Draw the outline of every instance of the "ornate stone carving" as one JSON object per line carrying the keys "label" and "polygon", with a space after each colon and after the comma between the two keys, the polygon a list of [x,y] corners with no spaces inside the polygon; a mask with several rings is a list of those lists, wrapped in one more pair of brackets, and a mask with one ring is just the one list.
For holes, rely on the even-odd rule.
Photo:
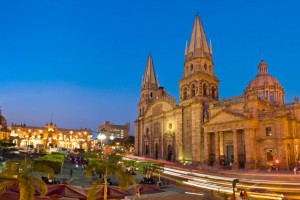
{"label": "ornate stone carving", "polygon": [[162,112],[162,104],[159,104],[155,106],[152,108],[152,114],[155,115],[156,115]]}

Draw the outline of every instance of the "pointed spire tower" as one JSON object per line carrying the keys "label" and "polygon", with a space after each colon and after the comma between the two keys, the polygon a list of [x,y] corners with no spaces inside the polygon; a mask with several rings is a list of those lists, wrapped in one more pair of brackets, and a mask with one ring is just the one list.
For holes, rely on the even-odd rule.
{"label": "pointed spire tower", "polygon": [[159,86],[157,77],[155,73],[153,61],[151,54],[150,56],[149,54],[144,75],[142,79],[141,95],[139,105],[139,116],[140,116],[144,115],[145,111],[150,104],[156,99],[158,90],[159,90]]}
{"label": "pointed spire tower", "polygon": [[146,70],[144,76],[143,75],[142,85],[142,89],[157,89],[158,87],[158,81],[156,77],[157,77],[155,73],[153,62],[152,56],[150,55],[149,54],[146,66]]}
{"label": "pointed spire tower", "polygon": [[219,95],[218,96],[219,79],[216,78],[214,70],[214,65],[212,57],[212,47],[211,42],[208,44],[202,22],[198,14],[195,18],[190,39],[189,44],[186,44],[185,53],[185,58],[183,78],[179,81],[180,87],[180,105],[186,105],[195,101],[200,100],[206,101],[214,99],[217,100]]}
{"label": "pointed spire tower", "polygon": [[191,35],[190,43],[189,44],[188,51],[186,57],[186,59],[193,57],[206,57],[210,59],[212,59],[212,55],[211,46],[209,47],[207,42],[204,30],[200,17],[197,15],[195,19]]}

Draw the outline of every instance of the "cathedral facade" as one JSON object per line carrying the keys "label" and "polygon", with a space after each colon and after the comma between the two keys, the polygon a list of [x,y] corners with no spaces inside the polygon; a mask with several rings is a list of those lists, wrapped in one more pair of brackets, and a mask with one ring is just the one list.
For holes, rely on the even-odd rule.
{"label": "cathedral facade", "polygon": [[298,164],[299,154],[300,120],[300,107],[297,96],[292,103],[284,103],[285,95],[284,90],[279,81],[268,73],[268,65],[263,60],[259,63],[257,76],[251,80],[242,95],[226,99],[219,100],[219,80],[215,74],[214,67],[212,48],[207,42],[203,26],[199,16],[196,16],[194,23],[190,40],[186,46],[183,78],[179,81],[180,95],[180,101],[178,105],[175,99],[169,95],[164,87],[160,87],[155,72],[152,56],[149,54],[145,73],[143,77],[140,100],[138,106],[138,117],[135,122],[135,155],[194,165],[221,167],[230,167],[234,169],[249,169],[266,168],[274,165],[282,169],[288,169]]}

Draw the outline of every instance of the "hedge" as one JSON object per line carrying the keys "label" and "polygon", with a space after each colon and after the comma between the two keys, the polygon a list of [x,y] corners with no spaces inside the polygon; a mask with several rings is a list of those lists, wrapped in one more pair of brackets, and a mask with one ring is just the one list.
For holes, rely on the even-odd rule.
{"label": "hedge", "polygon": [[33,161],[36,162],[38,164],[43,164],[48,166],[49,167],[53,168],[55,174],[60,173],[61,173],[64,161],[64,155],[56,154],[49,154],[51,155],[46,155],[35,160]]}

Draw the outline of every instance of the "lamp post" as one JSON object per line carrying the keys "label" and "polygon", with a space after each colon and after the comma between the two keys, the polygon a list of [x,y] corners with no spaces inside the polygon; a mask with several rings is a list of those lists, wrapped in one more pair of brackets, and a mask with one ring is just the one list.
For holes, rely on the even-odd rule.
{"label": "lamp post", "polygon": [[102,133],[99,133],[98,138],[99,141],[100,139],[100,144],[102,150],[103,144],[103,140],[107,139],[106,138],[106,135]]}

